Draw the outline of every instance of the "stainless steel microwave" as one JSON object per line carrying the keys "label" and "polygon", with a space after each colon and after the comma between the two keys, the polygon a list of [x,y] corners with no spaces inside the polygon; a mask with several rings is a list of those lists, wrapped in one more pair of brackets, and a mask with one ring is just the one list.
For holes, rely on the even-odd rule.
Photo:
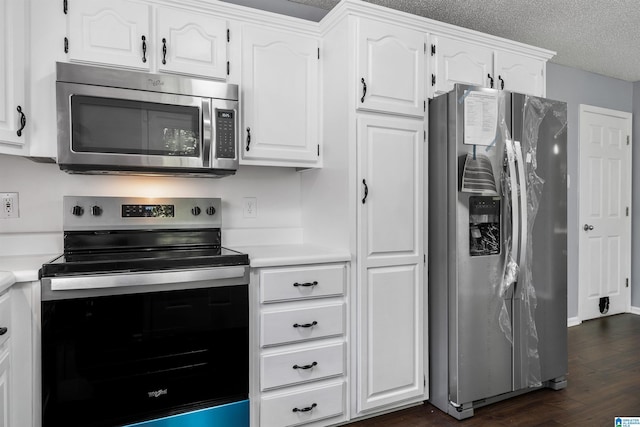
{"label": "stainless steel microwave", "polygon": [[238,85],[173,75],[155,74],[67,63],[57,63],[56,97],[57,101],[58,149],[58,163],[61,169],[69,173],[138,174],[219,177],[234,174],[238,166]]}

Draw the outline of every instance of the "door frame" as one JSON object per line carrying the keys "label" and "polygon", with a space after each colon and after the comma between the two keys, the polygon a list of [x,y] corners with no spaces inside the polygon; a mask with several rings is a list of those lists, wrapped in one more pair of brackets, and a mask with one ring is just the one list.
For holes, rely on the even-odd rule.
{"label": "door frame", "polygon": [[[632,132],[633,120],[632,113],[584,104],[579,104],[579,124],[578,128],[579,132],[578,141],[578,196],[577,217],[576,226],[578,227],[577,232],[581,233],[582,224],[581,219],[582,212],[580,199],[580,195],[582,184],[582,172],[584,169],[582,162],[582,148],[585,143],[584,136],[581,131],[582,124],[584,120],[584,114],[587,113],[611,116],[617,117],[626,120],[628,131],[630,150],[632,150],[633,144]],[[581,323],[585,317],[585,308],[581,298],[582,293],[586,291],[580,279],[581,264],[580,263],[580,237],[578,237],[578,255],[577,259],[578,269],[578,318]],[[632,182],[632,153],[630,152],[628,157],[629,177],[629,208],[631,210],[633,189]],[[632,222],[633,221],[629,220],[628,233],[630,240],[628,259],[629,272],[628,272],[630,287],[632,282],[631,277],[631,265],[632,259],[631,250],[632,246],[631,242]],[[625,302],[626,312],[630,312],[631,308],[631,292],[629,291]],[[631,212],[629,215],[632,218]]]}

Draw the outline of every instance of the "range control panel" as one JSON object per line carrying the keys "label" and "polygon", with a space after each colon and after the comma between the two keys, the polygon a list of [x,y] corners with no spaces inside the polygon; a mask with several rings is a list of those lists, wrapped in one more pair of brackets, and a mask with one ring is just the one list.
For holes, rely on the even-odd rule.
{"label": "range control panel", "polygon": [[68,231],[134,229],[147,228],[151,229],[218,228],[222,228],[221,209],[221,198],[141,198],[117,197],[64,196],[63,201],[63,230]]}

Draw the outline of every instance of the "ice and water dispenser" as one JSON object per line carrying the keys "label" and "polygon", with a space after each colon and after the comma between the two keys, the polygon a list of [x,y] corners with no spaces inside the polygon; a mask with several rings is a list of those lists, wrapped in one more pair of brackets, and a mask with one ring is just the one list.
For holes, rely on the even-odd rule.
{"label": "ice and water dispenser", "polygon": [[482,256],[500,254],[500,198],[495,196],[471,196],[469,199],[469,247],[471,256]]}

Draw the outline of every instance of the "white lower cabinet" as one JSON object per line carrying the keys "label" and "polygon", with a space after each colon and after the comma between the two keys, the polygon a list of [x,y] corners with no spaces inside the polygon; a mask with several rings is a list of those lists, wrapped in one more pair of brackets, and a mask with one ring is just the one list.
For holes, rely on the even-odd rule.
{"label": "white lower cabinet", "polygon": [[12,329],[11,326],[11,304],[9,291],[5,291],[0,297],[0,427],[10,427],[11,405],[11,381],[10,347],[11,343],[10,338]]}
{"label": "white lower cabinet", "polygon": [[252,388],[253,394],[252,399],[257,399],[257,413],[252,414],[252,425],[263,427],[283,427],[309,424],[315,426],[333,425],[347,420],[347,312],[346,297],[347,265],[343,263],[261,268],[253,271],[252,280],[257,281],[257,294],[260,301],[256,329],[259,353],[254,359],[254,371],[259,380]]}
{"label": "white lower cabinet", "polygon": [[[301,425],[324,419],[340,416],[344,413],[345,387],[344,382],[336,382],[329,385],[317,387],[310,387],[300,390],[294,390],[264,398],[261,402],[261,413],[260,420],[261,426],[276,426],[283,427]],[[328,424],[334,424],[333,420]]]}
{"label": "white lower cabinet", "polygon": [[0,427],[9,427],[10,423],[10,403],[9,399],[11,394],[10,391],[10,356],[8,344],[6,345],[0,346]]}

